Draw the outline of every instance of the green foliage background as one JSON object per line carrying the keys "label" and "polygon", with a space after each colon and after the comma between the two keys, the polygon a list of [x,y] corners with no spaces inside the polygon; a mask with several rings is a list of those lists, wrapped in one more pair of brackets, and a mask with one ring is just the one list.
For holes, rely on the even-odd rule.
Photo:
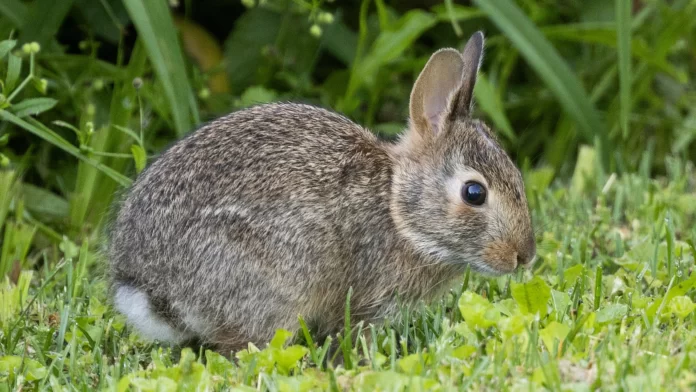
{"label": "green foliage background", "polygon": [[[696,2],[689,0],[398,0],[329,1],[325,0],[0,0],[0,226],[0,383],[7,381],[8,388],[143,389],[203,386],[292,390],[352,388],[370,390],[411,385],[420,388],[566,389],[670,386],[689,389],[696,377],[687,370],[694,351],[693,276],[696,202],[692,161],[696,155]],[[540,262],[532,275],[494,279],[466,276],[461,290],[432,307],[405,314],[396,324],[365,329],[380,343],[372,347],[358,337],[345,340],[345,368],[314,368],[324,354],[321,341],[288,346],[282,330],[269,347],[243,353],[237,366],[211,353],[151,351],[107,308],[99,252],[104,224],[113,200],[162,149],[206,121],[233,110],[263,102],[293,100],[333,108],[389,139],[406,127],[410,87],[432,52],[445,46],[460,48],[476,29],[486,32],[486,55],[476,90],[476,112],[496,129],[504,146],[523,169],[538,231]],[[369,362],[367,367],[352,367],[358,359]]]}

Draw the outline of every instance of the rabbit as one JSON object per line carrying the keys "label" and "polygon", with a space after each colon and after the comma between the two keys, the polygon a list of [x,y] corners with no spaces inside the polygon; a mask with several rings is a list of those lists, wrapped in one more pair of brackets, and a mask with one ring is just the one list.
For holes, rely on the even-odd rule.
{"label": "rabbit", "polygon": [[408,127],[396,140],[386,141],[342,115],[311,105],[292,103],[269,103],[242,109],[209,122],[168,148],[138,176],[119,203],[109,230],[108,256],[113,304],[143,339],[177,345],[195,338],[228,355],[252,343],[258,346],[270,340],[278,329],[299,331],[298,314],[319,334],[329,335],[343,328],[347,292],[352,288],[350,311],[352,322],[376,323],[394,314],[399,299],[408,303],[432,300],[454,286],[468,268],[489,275],[507,274],[522,266],[529,268],[536,256],[535,240],[522,175],[485,123],[472,117],[473,90],[483,57],[484,35],[476,31],[461,52],[448,47],[432,54],[411,90]]}

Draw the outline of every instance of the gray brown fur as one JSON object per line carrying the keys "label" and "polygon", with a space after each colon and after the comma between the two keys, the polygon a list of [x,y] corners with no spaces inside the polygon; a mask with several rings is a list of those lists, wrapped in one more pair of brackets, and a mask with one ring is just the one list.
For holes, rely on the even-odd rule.
{"label": "gray brown fur", "polygon": [[[461,74],[458,80],[462,88],[451,87],[448,95],[433,107],[441,108],[435,133],[414,103],[430,85],[427,65],[412,94],[411,126],[398,143],[387,143],[339,114],[311,106],[291,103],[267,104],[239,111],[208,123],[164,152],[136,181],[122,203],[113,228],[108,251],[114,288],[131,287],[146,294],[153,311],[174,329],[216,345],[221,351],[238,350],[250,342],[263,345],[279,327],[296,331],[300,314],[324,333],[336,332],[342,327],[346,294],[352,286],[351,313],[354,321],[376,322],[395,308],[395,295],[412,302],[432,298],[451,286],[469,264],[481,272],[506,273],[535,257],[534,240],[521,175],[484,123],[469,117],[470,100],[483,46],[482,34],[479,47],[464,64],[477,63],[474,72],[456,64],[450,68]],[[464,169],[480,173],[495,194],[496,211],[450,202],[447,187],[452,176]],[[447,55],[436,68],[448,70],[452,52]]]}

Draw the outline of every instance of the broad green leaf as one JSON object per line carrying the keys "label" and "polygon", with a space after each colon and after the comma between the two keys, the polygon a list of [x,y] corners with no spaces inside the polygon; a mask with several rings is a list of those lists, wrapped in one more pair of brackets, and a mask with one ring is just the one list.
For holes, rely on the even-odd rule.
{"label": "broad green leaf", "polygon": [[496,90],[495,86],[491,83],[487,77],[479,73],[476,83],[474,92],[477,104],[491,119],[500,132],[510,141],[514,142],[517,138],[507,117],[500,95]]}
{"label": "broad green leaf", "polygon": [[11,371],[16,374],[20,367],[22,362],[22,358],[18,356],[4,356],[0,358],[0,372],[7,373]]}
{"label": "broad green leaf", "polygon": [[278,351],[274,356],[274,358],[277,364],[284,373],[288,373],[291,369],[297,366],[299,361],[306,355],[309,353],[309,350],[305,347],[298,345],[294,345]]}
{"label": "broad green leaf", "polygon": [[20,57],[16,56],[13,54],[9,54],[8,58],[8,62],[7,75],[5,81],[4,91],[7,93],[13,91],[20,77],[22,61]]}
{"label": "broad green leaf", "polygon": [[538,332],[544,344],[549,352],[553,352],[556,346],[556,339],[561,345],[570,331],[570,327],[564,324],[559,323],[555,321],[552,321],[543,329]]}
{"label": "broad green leaf", "polygon": [[458,302],[458,306],[463,317],[470,329],[483,328],[487,328],[496,324],[500,318],[500,311],[494,307],[490,302],[481,296],[472,292],[468,291],[463,293]]}
{"label": "broad green leaf", "polygon": [[561,291],[553,290],[551,291],[552,303],[553,307],[556,312],[560,314],[564,314],[568,309],[569,304],[570,306],[571,301],[570,296],[566,293]]}
{"label": "broad green leaf", "polygon": [[44,218],[53,219],[64,219],[68,216],[69,210],[69,204],[64,198],[53,193],[44,188],[38,187],[30,184],[24,183],[21,187],[23,197],[26,208],[40,219]]}
{"label": "broad green leaf", "polygon": [[431,378],[426,378],[398,373],[389,369],[388,371],[372,372],[363,372],[357,375],[351,387],[351,390],[362,391],[421,391],[438,390],[442,389],[439,383],[435,380]]}
{"label": "broad green leaf", "polygon": [[[472,342],[476,341],[477,337],[475,333],[468,325],[466,321],[455,324],[453,329],[456,333],[465,338],[467,342]],[[508,319],[504,317],[498,322]]]}
{"label": "broad green leaf", "polygon": [[628,306],[624,304],[610,304],[603,307],[596,312],[596,322],[601,323],[608,323],[618,321],[626,315],[628,311]]}
{"label": "broad green leaf", "polygon": [[144,391],[161,392],[174,392],[178,390],[178,383],[174,380],[168,377],[161,376],[154,379],[147,378],[141,377],[135,377],[130,380],[130,385],[137,388],[137,390]]}
{"label": "broad green leaf", "polygon": [[[328,390],[328,384],[326,381],[322,383],[323,380],[319,379],[316,375],[303,375],[284,376],[280,375],[273,377],[279,392],[301,391],[305,392],[321,390]],[[242,392],[247,391],[247,389],[235,389],[230,392]],[[250,389],[249,392],[253,392],[257,389]]]}
{"label": "broad green leaf", "polygon": [[423,365],[428,361],[428,353],[416,353],[405,356],[397,361],[399,368],[406,374],[412,375],[416,375],[421,373],[423,369]]}
{"label": "broad green leaf", "polygon": [[538,313],[542,316],[545,316],[548,312],[548,302],[551,297],[551,290],[547,284],[538,276],[536,276],[526,283],[511,283],[511,292],[513,297],[520,307],[523,313],[530,314],[534,314]]}
{"label": "broad green leaf", "polygon": [[526,328],[530,323],[529,316],[519,313],[509,317],[505,317],[500,319],[498,323],[498,328],[501,332],[503,336],[506,340],[511,338],[514,336],[518,336],[526,333]]}
{"label": "broad green leaf", "polygon": [[[315,62],[315,57],[321,41],[307,34],[309,27],[305,16],[300,15],[290,12],[275,12],[265,7],[255,7],[248,10],[235,21],[233,31],[226,40],[224,46],[224,57],[232,89],[236,93],[240,93],[249,86],[266,84],[272,79],[277,77],[278,67],[282,65],[284,74],[293,74],[293,77],[304,78],[310,78]],[[338,27],[332,26],[327,29],[332,30]]]}
{"label": "broad green leaf", "polygon": [[595,179],[597,158],[596,150],[590,146],[582,145],[579,150],[573,175],[571,181],[570,192],[576,195],[580,195],[584,194],[588,183],[589,182]]}
{"label": "broad green leaf", "polygon": [[652,321],[662,303],[664,302],[666,307],[673,298],[686,295],[690,291],[696,286],[696,274],[692,274],[691,277],[677,284],[673,285],[663,298],[656,298],[652,305],[650,305],[646,311],[648,318]]}
{"label": "broad green leaf", "polygon": [[292,332],[282,329],[278,329],[274,336],[269,344],[270,347],[274,348],[281,349],[284,345],[292,336]]}
{"label": "broad green leaf", "polygon": [[475,0],[475,2],[506,35],[558,99],[563,107],[572,117],[578,125],[585,142],[594,142],[597,138],[602,149],[600,153],[602,167],[606,168],[609,163],[609,158],[606,130],[598,112],[592,103],[576,75],[544,36],[528,17],[523,13],[521,9],[510,0],[499,0],[495,1],[481,0]]}
{"label": "broad green leaf", "polygon": [[266,47],[274,44],[280,28],[282,19],[281,15],[270,10],[260,7],[256,7],[247,11],[235,21],[232,32],[226,40],[224,46],[224,55],[228,73],[233,90],[240,93],[244,88],[257,82],[257,74],[264,63],[263,51]]}
{"label": "broad green leaf", "polygon": [[631,67],[631,21],[632,3],[625,0],[615,0],[616,8],[616,20],[618,54],[619,74],[620,87],[619,91],[620,103],[620,124],[624,139],[628,136],[629,128],[629,116],[631,109],[631,86],[632,82]]}
{"label": "broad green leaf", "polygon": [[91,0],[76,0],[74,10],[79,12],[84,19],[85,23],[95,35],[117,45],[121,34],[120,28],[129,24],[128,14],[121,0],[99,0],[98,4]]}
{"label": "broad green leaf", "polygon": [[0,13],[8,19],[14,26],[16,28],[22,27],[27,17],[28,13],[27,5],[20,0],[2,0],[0,3]]}
{"label": "broad green leaf", "polygon": [[682,295],[672,298],[668,306],[669,312],[674,313],[681,321],[685,318],[696,308],[696,304],[693,303],[691,299],[687,296]]}
{"label": "broad green leaf", "polygon": [[452,354],[451,355],[456,358],[462,360],[466,359],[472,355],[477,351],[476,347],[471,345],[462,345],[453,350]]}
{"label": "broad green leaf", "polygon": [[555,175],[555,170],[550,166],[541,166],[543,167],[538,167],[531,170],[524,170],[523,172],[525,187],[525,192],[528,200],[532,203],[537,203],[534,199],[534,192],[540,193],[545,191],[551,184]]}
{"label": "broad green leaf", "polygon": [[259,104],[272,102],[277,99],[277,93],[262,86],[252,86],[245,90],[240,99],[240,107],[247,107]]}
{"label": "broad green leaf", "polygon": [[124,0],[124,3],[144,45],[147,49],[148,56],[166,96],[176,132],[179,137],[189,132],[194,124],[198,122],[198,109],[193,104],[193,93],[186,70],[184,59],[171,15],[166,2],[162,0],[145,1],[141,0]]}
{"label": "broad green leaf", "polygon": [[76,258],[79,254],[80,249],[79,246],[66,237],[64,236],[62,241],[59,246],[59,248],[63,254],[65,258],[71,260]]}
{"label": "broad green leaf", "polygon": [[23,371],[27,381],[34,381],[43,379],[47,373],[47,369],[37,361],[30,358],[23,358],[19,356],[5,356],[0,358],[0,373],[4,373],[6,374],[10,372],[17,374],[21,367]]}
{"label": "broad green leaf", "polygon": [[0,60],[2,60],[16,45],[17,40],[3,40],[5,41],[0,41]]}
{"label": "broad green leaf", "polygon": [[352,64],[356,54],[358,38],[356,34],[340,21],[334,21],[326,30],[322,37],[322,47],[348,66]]}
{"label": "broad green leaf", "polygon": [[577,279],[581,277],[584,272],[584,266],[581,264],[577,264],[569,268],[564,271],[565,287],[571,287],[576,284]]}
{"label": "broad green leaf", "polygon": [[33,98],[27,99],[16,104],[12,105],[12,110],[14,111],[15,115],[21,118],[28,116],[35,116],[51,109],[59,102],[53,98],[41,97],[39,98]]}
{"label": "broad green leaf", "polygon": [[44,46],[52,39],[54,38],[71,8],[73,4],[74,0],[62,0],[58,1],[52,0],[36,0],[30,3],[28,13],[25,20],[29,22],[23,23],[21,27],[20,38],[23,42],[30,42],[34,41]]}

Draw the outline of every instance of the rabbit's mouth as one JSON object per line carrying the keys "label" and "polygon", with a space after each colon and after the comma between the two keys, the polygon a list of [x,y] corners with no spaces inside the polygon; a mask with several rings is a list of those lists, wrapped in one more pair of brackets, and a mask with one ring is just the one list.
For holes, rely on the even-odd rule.
{"label": "rabbit's mouth", "polygon": [[468,262],[467,264],[471,266],[474,271],[482,275],[490,277],[498,277],[509,273],[513,271],[495,269],[497,268],[492,267],[488,261],[481,260],[477,262]]}
{"label": "rabbit's mouth", "polygon": [[507,264],[504,262],[492,262],[481,256],[456,256],[450,253],[448,257],[440,258],[441,261],[449,264],[458,266],[464,269],[468,266],[475,272],[479,274],[491,277],[496,277],[504,275],[513,271],[509,271],[505,269],[497,268],[497,266]]}

